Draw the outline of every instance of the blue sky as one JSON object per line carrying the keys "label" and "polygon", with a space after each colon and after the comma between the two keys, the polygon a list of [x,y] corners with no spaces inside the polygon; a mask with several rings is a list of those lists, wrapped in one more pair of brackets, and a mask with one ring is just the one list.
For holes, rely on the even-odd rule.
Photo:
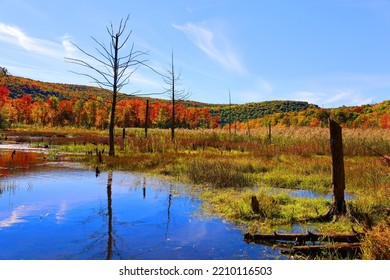
{"label": "blue sky", "polygon": [[[233,103],[255,102],[269,100],[303,100],[324,107],[333,107],[375,103],[390,99],[390,0],[243,0],[239,1],[225,0],[200,0],[196,1],[162,0],[144,1],[40,0],[0,0],[0,66],[7,67],[11,74],[44,81],[90,85],[90,79],[73,74],[68,70],[79,71],[78,67],[65,62],[63,57],[86,58],[69,43],[73,42],[84,49],[93,53],[96,46],[90,36],[101,42],[110,42],[105,27],[111,23],[116,27],[121,19],[130,14],[129,28],[132,32],[131,40],[136,50],[148,51],[146,58],[150,66],[159,71],[170,65],[171,50],[174,52],[175,66],[182,74],[181,86],[193,92],[190,99],[210,103],[227,103],[230,88]],[[152,92],[162,92],[164,84],[162,78],[146,68],[139,68],[132,77],[131,83],[121,90],[126,93],[140,91],[145,94]]]}

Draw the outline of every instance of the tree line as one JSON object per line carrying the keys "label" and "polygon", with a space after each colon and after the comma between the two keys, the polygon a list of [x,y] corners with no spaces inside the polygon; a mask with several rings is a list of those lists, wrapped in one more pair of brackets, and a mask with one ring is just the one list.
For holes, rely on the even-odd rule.
{"label": "tree line", "polygon": [[[87,128],[108,129],[111,111],[111,103],[109,99],[100,96],[83,99],[60,100],[57,96],[49,96],[46,100],[39,97],[34,99],[28,93],[19,98],[10,98],[10,90],[6,87],[0,86],[0,128],[5,128],[20,124],[50,126],[70,126]],[[146,116],[146,100],[142,99],[133,99],[129,100],[121,100],[117,102],[117,110],[115,116],[115,122],[117,127],[144,127],[146,119],[149,127],[158,128],[169,128],[171,125],[172,109],[172,105],[167,102],[154,100],[149,104],[148,116]],[[219,120],[218,116],[212,116],[209,108],[190,107],[180,104],[176,104],[175,115],[175,126],[179,128],[197,129],[198,128],[215,128],[219,126]]]}
{"label": "tree line", "polygon": [[[345,106],[337,108],[322,108],[314,106],[310,106],[305,109],[297,111],[291,111],[275,112],[268,114],[266,114],[259,118],[251,118],[248,115],[248,119],[243,121],[235,121],[231,124],[233,129],[246,130],[270,125],[284,127],[297,126],[324,127],[328,126],[328,119],[330,118],[347,128],[390,128],[390,100],[388,100],[375,104],[369,104],[358,106]],[[224,124],[223,119],[221,123],[223,127],[228,128],[228,124]]]}

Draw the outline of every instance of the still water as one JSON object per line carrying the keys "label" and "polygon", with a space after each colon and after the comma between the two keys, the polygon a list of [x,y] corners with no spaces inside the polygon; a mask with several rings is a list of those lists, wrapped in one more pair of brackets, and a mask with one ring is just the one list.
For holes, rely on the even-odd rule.
{"label": "still water", "polygon": [[205,218],[199,211],[200,201],[193,195],[188,194],[185,187],[155,178],[131,173],[102,171],[97,178],[94,171],[71,167],[45,165],[37,169],[30,168],[4,173],[0,177],[0,259],[145,259],[284,259],[279,251],[267,246],[247,244],[243,241],[243,233],[233,225],[216,218]]}

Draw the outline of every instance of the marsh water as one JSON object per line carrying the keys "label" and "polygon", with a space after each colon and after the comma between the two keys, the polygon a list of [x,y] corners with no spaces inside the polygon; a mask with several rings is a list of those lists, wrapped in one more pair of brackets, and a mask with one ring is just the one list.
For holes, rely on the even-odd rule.
{"label": "marsh water", "polygon": [[45,161],[45,154],[39,151],[19,150],[12,156],[12,150],[0,149],[0,259],[181,259],[280,259],[287,258],[271,247],[244,243],[243,232],[231,224],[214,217],[206,217],[199,211],[201,203],[194,193],[190,194],[186,187],[156,178],[126,172],[106,171],[96,174],[94,170],[84,169],[73,163],[51,163]]}

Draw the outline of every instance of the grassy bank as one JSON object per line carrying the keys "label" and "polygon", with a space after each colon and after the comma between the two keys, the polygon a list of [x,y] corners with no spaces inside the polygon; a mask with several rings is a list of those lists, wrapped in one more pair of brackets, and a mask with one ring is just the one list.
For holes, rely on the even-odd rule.
{"label": "grassy bank", "polygon": [[[296,231],[351,232],[352,228],[359,231],[367,231],[367,237],[363,247],[365,258],[389,258],[388,252],[380,252],[379,247],[388,246],[389,236],[390,182],[389,167],[382,164],[380,159],[367,146],[384,154],[390,155],[390,130],[382,129],[343,129],[345,161],[346,183],[346,192],[351,198],[347,200],[348,215],[332,223],[306,222],[311,218],[324,213],[329,209],[331,202],[331,162],[329,154],[329,133],[327,128],[274,128],[270,142],[266,129],[253,130],[248,133],[239,131],[235,135],[223,130],[177,130],[175,141],[171,142],[169,130],[150,129],[146,139],[142,129],[128,129],[125,138],[122,138],[122,131],[118,129],[116,139],[116,157],[108,157],[107,133],[99,130],[85,130],[66,128],[60,130],[56,129],[30,127],[2,132],[2,137],[21,142],[29,142],[36,147],[47,147],[51,150],[50,155],[56,159],[81,161],[93,168],[97,166],[102,170],[111,168],[136,172],[145,172],[167,177],[196,186],[204,203],[202,210],[204,215],[216,215],[232,222],[250,232]],[[251,200],[254,195],[259,202],[260,210],[256,214],[251,207]],[[102,156],[100,161],[99,152]]]}

